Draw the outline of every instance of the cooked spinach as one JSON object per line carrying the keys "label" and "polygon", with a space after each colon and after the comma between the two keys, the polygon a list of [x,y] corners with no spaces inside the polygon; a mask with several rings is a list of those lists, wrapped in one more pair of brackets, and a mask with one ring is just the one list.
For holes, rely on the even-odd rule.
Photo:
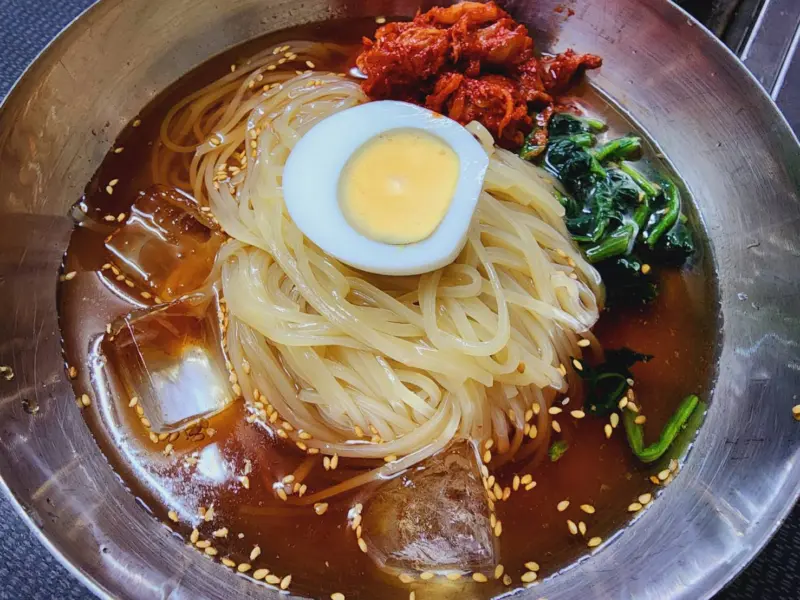
{"label": "cooked spinach", "polygon": [[551,461],[552,462],[556,462],[565,454],[569,447],[569,445],[565,440],[560,440],[553,443],[548,450],[548,455]]}
{"label": "cooked spinach", "polygon": [[629,410],[623,410],[622,419],[630,447],[636,456],[643,462],[648,463],[656,461],[663,456],[698,406],[702,404],[697,395],[689,395],[682,402],[664,427],[658,440],[649,446],[644,447],[644,438],[643,427],[635,422],[636,414]]}
{"label": "cooked spinach", "polygon": [[[657,182],[652,182],[628,162],[641,156],[642,144],[640,137],[630,135],[611,140],[597,147],[595,134],[604,129],[604,124],[596,120],[579,118],[566,113],[552,115],[548,127],[549,138],[546,147],[537,146],[534,153],[524,148],[520,155],[530,160],[541,155],[542,166],[560,181],[567,194],[558,191],[557,197],[565,209],[565,222],[573,238],[581,247],[588,261],[596,265],[606,281],[609,292],[609,303],[650,301],[656,294],[656,287],[649,273],[652,267],[662,264],[681,265],[695,251],[692,234],[681,211],[681,195],[676,185],[664,176]],[[612,288],[612,282],[619,285],[618,291]],[[528,139],[532,143],[535,136],[533,132]]]}
{"label": "cooked spinach", "polygon": [[653,357],[624,347],[619,349],[606,350],[605,355],[605,362],[598,365],[592,366],[585,362],[573,359],[582,366],[578,371],[586,386],[584,405],[584,410],[589,414],[599,416],[606,416],[615,410],[630,386],[629,381],[633,376],[630,370],[635,363],[648,361]]}

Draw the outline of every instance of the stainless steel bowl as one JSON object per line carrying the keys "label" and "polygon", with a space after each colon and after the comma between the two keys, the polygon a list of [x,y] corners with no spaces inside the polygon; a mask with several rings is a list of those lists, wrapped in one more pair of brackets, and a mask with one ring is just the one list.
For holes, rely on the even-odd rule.
{"label": "stainless steel bowl", "polygon": [[[734,576],[764,544],[796,500],[800,486],[800,425],[790,413],[800,391],[800,198],[800,148],[779,112],[738,61],[691,18],[664,0],[587,0],[575,4],[572,18],[553,11],[560,0],[508,1],[509,8],[551,49],[577,48],[604,56],[607,66],[590,78],[656,139],[692,191],[707,230],[719,281],[720,342],[717,375],[710,412],[683,471],[652,508],[614,538],[608,547],[519,598],[708,598]],[[44,52],[7,97],[0,118],[0,364],[13,366],[15,378],[0,381],[0,472],[5,490],[51,550],[99,595],[137,599],[278,597],[197,554],[147,513],[129,493],[98,450],[79,412],[62,364],[56,308],[57,271],[72,227],[67,213],[125,123],[163,88],[204,60],[247,39],[304,22],[355,15],[411,15],[418,6],[412,1],[280,0],[105,0],[85,13]]]}

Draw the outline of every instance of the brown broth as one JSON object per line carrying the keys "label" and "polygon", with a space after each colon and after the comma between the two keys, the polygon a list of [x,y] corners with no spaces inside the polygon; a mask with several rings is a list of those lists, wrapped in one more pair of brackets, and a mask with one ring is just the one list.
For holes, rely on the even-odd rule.
{"label": "brown broth", "polygon": [[[100,447],[131,490],[155,516],[187,539],[196,523],[201,539],[211,540],[219,558],[252,565],[249,574],[266,567],[280,578],[292,573],[291,591],[300,595],[322,599],[337,591],[349,598],[406,598],[413,588],[418,598],[451,597],[490,598],[519,586],[528,560],[541,564],[540,578],[558,571],[588,551],[587,540],[596,535],[606,540],[633,517],[626,509],[641,493],[658,491],[649,478],[665,467],[666,459],[646,467],[633,457],[620,426],[608,440],[602,431],[607,419],[569,417],[569,411],[581,407],[574,397],[558,417],[570,450],[556,463],[545,461],[530,472],[537,484],[533,490],[513,492],[507,502],[497,502],[497,513],[505,528],[499,542],[499,558],[514,583],[434,580],[406,584],[380,571],[358,547],[346,520],[354,495],[333,498],[325,515],[317,516],[310,506],[289,505],[276,497],[271,484],[310,458],[315,466],[304,481],[310,490],[319,490],[358,471],[345,460],[336,472],[322,470],[320,457],[309,457],[258,425],[246,423],[247,408],[240,401],[192,429],[154,443],[126,397],[115,395],[104,377],[97,346],[107,324],[131,311],[152,305],[156,300],[129,293],[129,286],[101,269],[110,259],[103,240],[119,225],[103,217],[128,213],[138,193],[156,183],[150,171],[150,157],[157,143],[160,122],[173,103],[228,72],[230,65],[274,44],[303,40],[344,43],[353,51],[344,64],[316,65],[334,72],[347,71],[359,50],[361,36],[371,34],[376,26],[370,19],[301,27],[244,44],[195,69],[158,97],[121,134],[115,147],[124,149],[106,157],[73,213],[77,223],[65,260],[65,272],[78,271],[77,277],[60,288],[60,312],[66,364],[80,366],[74,384],[77,395],[88,391],[96,400],[84,413]],[[685,394],[706,392],[712,369],[714,329],[712,284],[704,257],[682,270],[662,270],[658,275],[661,293],[652,305],[630,310],[604,312],[594,332],[605,347],[628,346],[656,356],[649,364],[635,366],[637,399],[647,417],[646,440],[654,438]],[[630,129],[630,125],[597,95],[585,89],[580,101],[612,123],[612,130]],[[495,473],[502,487],[509,486],[520,465],[510,464]],[[566,519],[587,524],[587,536],[570,534]],[[215,516],[207,523],[200,518],[197,509],[213,505]],[[199,334],[189,325],[181,332],[186,344]],[[248,459],[252,464],[248,489],[241,483]],[[226,527],[227,537],[215,538],[211,532]],[[579,506],[590,503],[597,512],[588,515]],[[120,179],[110,195],[105,189],[112,179]],[[555,506],[567,499],[570,507],[560,513]],[[167,514],[175,509],[180,521],[173,524]],[[262,553],[251,561],[249,557],[256,544]],[[192,475],[197,469],[207,474],[203,479]],[[169,442],[174,449],[168,457],[164,451]]]}

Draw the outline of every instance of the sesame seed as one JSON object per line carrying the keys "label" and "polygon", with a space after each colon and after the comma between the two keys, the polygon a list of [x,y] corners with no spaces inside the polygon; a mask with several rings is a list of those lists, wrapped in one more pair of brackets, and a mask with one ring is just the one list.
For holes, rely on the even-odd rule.
{"label": "sesame seed", "polygon": [[634,419],[634,423],[637,424],[644,424],[646,421],[646,417],[643,415],[639,415]]}
{"label": "sesame seed", "polygon": [[585,412],[581,410],[574,410],[570,412],[570,413],[572,417],[577,419],[581,419],[585,417]]}
{"label": "sesame seed", "polygon": [[649,264],[643,264],[641,267],[641,272],[646,275],[647,274],[651,271],[651,268]]}
{"label": "sesame seed", "polygon": [[315,503],[314,506],[314,511],[315,511],[317,515],[321,515],[325,513],[326,512],[328,508],[328,504],[326,503]]}
{"label": "sesame seed", "polygon": [[639,502],[643,505],[647,504],[652,500],[652,496],[650,493],[646,493],[641,495],[638,497]]}
{"label": "sesame seed", "polygon": [[618,408],[621,410],[625,408],[626,407],[628,403],[628,399],[626,398],[622,398],[618,404]]}
{"label": "sesame seed", "polygon": [[492,457],[492,455],[490,451],[488,449],[483,455],[483,460],[485,463],[489,463],[491,461]]}
{"label": "sesame seed", "polygon": [[533,410],[534,415],[538,415],[540,413],[541,409],[540,405],[537,403],[538,404],[533,404],[531,407],[532,412]]}
{"label": "sesame seed", "polygon": [[587,530],[587,526],[586,526],[585,522],[581,521],[578,524],[578,528],[581,535],[585,535]]}
{"label": "sesame seed", "polygon": [[117,185],[119,183],[119,179],[115,178],[115,179],[110,180],[108,185],[112,186],[112,187]]}
{"label": "sesame seed", "polygon": [[68,370],[68,374],[71,379],[75,379],[77,377],[78,373],[77,368],[73,366],[69,366]]}
{"label": "sesame seed", "polygon": [[602,539],[599,537],[594,537],[589,540],[587,545],[591,548],[599,545],[602,543]]}
{"label": "sesame seed", "polygon": [[315,64],[312,61],[308,60],[304,63],[310,68],[308,69],[313,69],[315,68]]}
{"label": "sesame seed", "polygon": [[378,24],[382,24],[386,23],[386,18],[382,16],[379,16],[375,18],[375,22]]}
{"label": "sesame seed", "polygon": [[[106,192],[110,195],[113,194],[114,189],[113,188],[112,186],[108,185],[105,188]],[[114,219],[113,215],[112,217],[112,221]],[[107,217],[106,220],[109,220]]]}
{"label": "sesame seed", "polygon": [[494,578],[499,580],[502,576],[504,572],[504,567],[502,564],[498,564],[495,568],[494,573]]}
{"label": "sesame seed", "polygon": [[330,461],[330,468],[331,470],[335,470],[337,468],[339,459],[338,454],[334,454]]}
{"label": "sesame seed", "polygon": [[236,567],[236,563],[232,560],[226,557],[225,557],[221,559],[222,564],[228,567],[232,568]]}
{"label": "sesame seed", "polygon": [[403,583],[410,583],[414,581],[414,577],[406,573],[402,573],[398,575],[399,580]]}
{"label": "sesame seed", "polygon": [[409,600],[416,600],[416,598],[415,591],[411,591],[409,595]]}
{"label": "sesame seed", "polygon": [[494,533],[496,537],[500,537],[502,533],[502,522],[498,520],[494,528]]}
{"label": "sesame seed", "polygon": [[659,472],[657,476],[660,481],[663,481],[667,479],[670,475],[670,471],[667,469],[665,469],[660,472]]}
{"label": "sesame seed", "polygon": [[558,368],[559,373],[563,376],[566,376],[567,372],[565,366],[562,364],[560,364]]}
{"label": "sesame seed", "polygon": [[388,455],[384,457],[384,461],[388,463],[392,462],[397,461],[397,456],[395,455]]}
{"label": "sesame seed", "polygon": [[138,397],[135,396],[131,398],[128,405],[130,408],[134,408],[137,405],[138,401]]}
{"label": "sesame seed", "polygon": [[520,480],[521,484],[526,485],[530,484],[532,481],[532,475],[528,474],[525,474]]}
{"label": "sesame seed", "polygon": [[628,512],[636,512],[642,509],[642,505],[638,502],[632,502],[628,507]]}
{"label": "sesame seed", "polygon": [[345,595],[339,592],[336,592],[330,595],[331,600],[345,600]]}
{"label": "sesame seed", "polygon": [[541,569],[540,568],[539,564],[534,561],[530,561],[525,563],[525,567],[529,570],[532,571],[537,572]]}
{"label": "sesame seed", "polygon": [[535,425],[531,425],[530,430],[528,434],[531,439],[535,439],[537,437],[538,433],[538,429]]}
{"label": "sesame seed", "polygon": [[521,480],[520,479],[519,475],[515,475],[512,482],[512,487],[515,492],[519,489]]}
{"label": "sesame seed", "polygon": [[536,482],[534,481],[525,486],[525,490],[528,491],[532,490],[536,485]]}
{"label": "sesame seed", "polygon": [[118,147],[114,149],[114,153],[116,154],[120,154],[124,149],[124,147]]}
{"label": "sesame seed", "polygon": [[173,510],[169,510],[168,515],[169,519],[177,523],[179,520],[178,514]]}
{"label": "sesame seed", "polygon": [[658,477],[654,475],[649,478],[651,482],[657,485],[658,485],[661,483]]}
{"label": "sesame seed", "polygon": [[250,560],[253,561],[261,554],[261,550],[259,546],[255,545],[249,556]]}
{"label": "sesame seed", "polygon": [[434,577],[434,573],[425,571],[427,572],[422,572],[420,575],[420,579],[424,580],[425,581],[432,579]]}
{"label": "sesame seed", "polygon": [[88,394],[82,394],[80,398],[81,403],[83,407],[87,407],[91,405],[91,400]]}
{"label": "sesame seed", "polygon": [[291,583],[292,576],[291,575],[287,575],[281,580],[280,584],[280,588],[284,590],[288,588]]}
{"label": "sesame seed", "polygon": [[555,415],[559,414],[563,412],[561,408],[556,406],[551,406],[548,411],[550,415]]}
{"label": "sesame seed", "polygon": [[252,568],[250,564],[246,563],[242,563],[238,565],[237,570],[238,572],[243,573],[247,572],[248,571]]}
{"label": "sesame seed", "polygon": [[484,583],[488,581],[488,579],[484,574],[480,573],[473,573],[471,578],[475,581],[480,583]]}
{"label": "sesame seed", "polygon": [[280,583],[281,579],[275,575],[269,574],[265,576],[265,580],[266,582],[274,585]]}
{"label": "sesame seed", "polygon": [[577,344],[580,347],[586,347],[590,346],[591,343],[590,340],[586,339],[582,339],[578,341]]}
{"label": "sesame seed", "polygon": [[218,553],[217,549],[216,549],[212,547],[206,547],[204,551],[206,555],[213,556],[217,555]]}
{"label": "sesame seed", "polygon": [[190,537],[190,541],[192,544],[196,544],[199,538],[199,532],[196,528],[191,532]]}
{"label": "sesame seed", "polygon": [[359,537],[358,540],[358,545],[360,549],[363,553],[367,553],[367,547],[366,543],[363,538]]}
{"label": "sesame seed", "polygon": [[486,450],[488,450],[492,448],[494,444],[494,440],[492,439],[488,439],[484,444],[485,451]]}
{"label": "sesame seed", "polygon": [[604,427],[605,436],[610,439],[613,433],[613,430],[610,424],[606,424]]}
{"label": "sesame seed", "polygon": [[505,574],[503,577],[503,584],[507,586],[511,585],[512,581],[512,579],[509,574]]}
{"label": "sesame seed", "polygon": [[620,418],[618,413],[612,413],[609,418],[612,428],[616,428],[618,426],[619,422],[619,418]]}
{"label": "sesame seed", "polygon": [[582,504],[580,507],[582,511],[588,514],[593,514],[596,512],[594,507],[592,505],[588,504]]}
{"label": "sesame seed", "polygon": [[576,535],[578,533],[578,529],[576,524],[571,520],[567,520],[567,525],[569,530],[572,535]]}
{"label": "sesame seed", "polygon": [[252,575],[254,579],[258,580],[262,580],[269,574],[269,570],[264,568],[255,571]]}
{"label": "sesame seed", "polygon": [[207,548],[211,546],[211,542],[207,540],[201,540],[194,543],[197,548],[203,549]]}
{"label": "sesame seed", "polygon": [[446,578],[451,581],[455,581],[461,578],[461,573],[455,572],[451,572],[446,575]]}
{"label": "sesame seed", "polygon": [[521,576],[521,580],[526,583],[530,583],[536,580],[538,576],[536,575],[538,574],[532,571],[528,571]]}
{"label": "sesame seed", "polygon": [[557,504],[557,509],[560,513],[564,511],[569,507],[570,503],[568,500],[563,500]]}
{"label": "sesame seed", "polygon": [[223,527],[213,532],[212,535],[217,538],[222,538],[227,537],[229,532],[227,528]]}
{"label": "sesame seed", "polygon": [[558,421],[554,420],[551,423],[552,429],[557,432],[560,433],[562,429]]}
{"label": "sesame seed", "polygon": [[149,434],[149,438],[151,441],[151,442],[156,444],[159,442],[159,438],[158,435],[151,431]]}
{"label": "sesame seed", "polygon": [[800,420],[800,404],[793,406],[792,411],[792,413],[795,419]]}
{"label": "sesame seed", "polygon": [[137,119],[134,120],[132,124],[133,127],[137,127],[140,126],[141,122],[141,120],[137,118]]}
{"label": "sesame seed", "polygon": [[278,487],[276,491],[277,495],[282,499],[280,500],[287,501],[288,497],[285,491],[282,487]]}
{"label": "sesame seed", "polygon": [[63,279],[66,281],[72,280],[76,275],[78,273],[75,271],[70,271],[63,276]]}

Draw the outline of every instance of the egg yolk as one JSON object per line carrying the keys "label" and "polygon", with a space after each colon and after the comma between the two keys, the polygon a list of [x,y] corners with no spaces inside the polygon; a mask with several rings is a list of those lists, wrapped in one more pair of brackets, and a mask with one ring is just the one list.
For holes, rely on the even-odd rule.
{"label": "egg yolk", "polygon": [[379,134],[361,146],[348,161],[343,170],[339,182],[339,200],[342,211],[349,224],[363,235],[375,241],[391,244],[408,244],[420,241],[431,235],[447,213],[457,185],[459,173],[459,158],[450,146],[437,136],[420,129],[396,129]]}

